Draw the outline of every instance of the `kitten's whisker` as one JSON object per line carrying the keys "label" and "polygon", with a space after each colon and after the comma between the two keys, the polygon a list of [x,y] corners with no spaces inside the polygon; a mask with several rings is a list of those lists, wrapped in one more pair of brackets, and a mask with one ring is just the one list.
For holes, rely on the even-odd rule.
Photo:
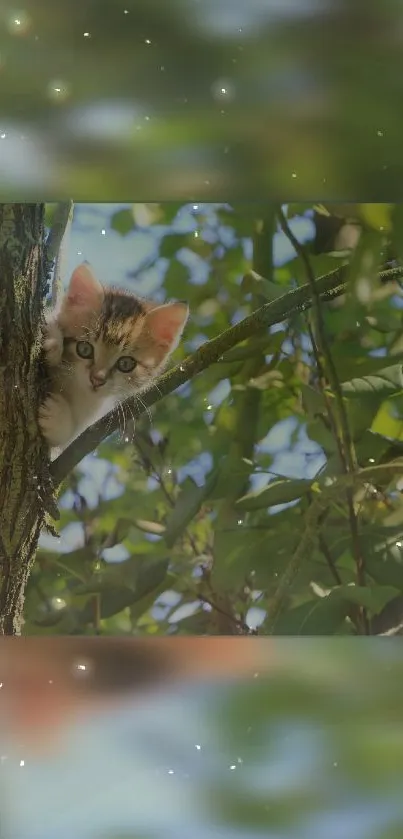
{"label": "kitten's whisker", "polygon": [[155,382],[152,382],[148,385],[147,390],[150,390],[155,389],[161,398],[165,397],[164,396],[159,387]]}
{"label": "kitten's whisker", "polygon": [[122,433],[124,436],[126,426],[127,416],[128,411],[134,420],[132,412],[129,405],[127,403],[127,393],[123,391],[123,389],[119,388],[119,391],[115,391],[117,398],[116,406],[117,410],[121,413],[124,419],[124,423]]}
{"label": "kitten's whisker", "polygon": [[152,414],[150,408],[143,402],[138,394],[135,394],[135,399],[141,404],[145,411],[149,420],[151,425],[152,425]]}
{"label": "kitten's whisker", "polygon": [[136,419],[134,415],[134,413],[130,404],[130,402],[127,402],[126,404],[126,408],[129,412],[133,423],[133,432],[135,429],[135,425]]}
{"label": "kitten's whisker", "polygon": [[122,404],[119,400],[118,405],[118,413],[119,411],[122,417],[122,421],[121,436],[124,436],[126,424],[126,419],[124,410],[122,406]]}

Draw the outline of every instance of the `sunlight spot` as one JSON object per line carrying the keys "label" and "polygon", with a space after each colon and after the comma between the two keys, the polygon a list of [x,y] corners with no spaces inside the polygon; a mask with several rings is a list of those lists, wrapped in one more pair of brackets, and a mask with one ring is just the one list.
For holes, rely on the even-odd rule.
{"label": "sunlight spot", "polygon": [[56,611],[64,609],[66,605],[65,601],[59,597],[53,597],[51,603],[52,601],[52,606],[54,609]]}
{"label": "sunlight spot", "polygon": [[47,90],[49,97],[55,101],[63,101],[69,96],[70,89],[68,84],[60,80],[54,80],[49,83]]}
{"label": "sunlight spot", "polygon": [[9,15],[7,22],[7,27],[9,31],[13,34],[20,35],[26,34],[31,24],[31,18],[26,12],[22,11],[14,11]]}
{"label": "sunlight spot", "polygon": [[230,101],[234,99],[235,93],[235,87],[233,83],[228,80],[224,79],[219,79],[214,82],[211,88],[213,98],[219,101],[225,100],[226,101]]}

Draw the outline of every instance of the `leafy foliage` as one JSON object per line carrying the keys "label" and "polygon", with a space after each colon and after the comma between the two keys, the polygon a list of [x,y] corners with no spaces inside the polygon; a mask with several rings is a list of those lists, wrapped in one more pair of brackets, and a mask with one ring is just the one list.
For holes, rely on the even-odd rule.
{"label": "leafy foliage", "polygon": [[[391,205],[350,205],[349,210],[363,229],[357,248],[346,256],[313,253],[309,241],[304,250],[315,279],[343,265],[347,281],[346,294],[307,312],[293,312],[287,321],[251,336],[174,393],[165,397],[133,426],[130,421],[69,476],[61,493],[60,541],[68,546],[73,524],[81,532],[75,549],[41,548],[26,592],[26,632],[132,634],[243,633],[259,623],[264,634],[274,601],[281,603],[273,631],[282,634],[350,634],[389,629],[388,607],[402,602],[403,515],[401,466],[383,468],[403,453],[403,338],[401,293],[397,282],[381,284],[378,275],[390,247],[400,256],[402,232],[402,208]],[[274,207],[164,204],[126,206],[111,216],[111,227],[127,238],[140,229],[151,231],[158,245],[152,266],[161,271],[162,296],[189,299],[191,316],[183,342],[174,357],[177,362],[264,303],[309,280],[305,258],[279,232]],[[307,515],[318,497],[321,504],[309,545],[279,602],[281,583],[307,533]],[[304,235],[309,235],[313,206],[289,205],[286,220],[297,236],[305,215]],[[341,483],[337,493],[328,490],[348,469],[349,455],[355,463],[354,484]],[[105,480],[95,500],[91,474],[102,466]]]}

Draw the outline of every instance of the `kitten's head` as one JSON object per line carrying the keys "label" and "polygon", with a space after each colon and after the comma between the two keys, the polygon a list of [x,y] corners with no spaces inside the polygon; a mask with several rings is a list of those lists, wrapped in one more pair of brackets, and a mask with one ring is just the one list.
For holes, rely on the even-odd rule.
{"label": "kitten's head", "polygon": [[177,346],[188,317],[189,311],[186,303],[180,302],[157,305],[127,292],[102,287],[87,264],[83,263],[73,272],[68,289],[62,301],[58,317],[58,322],[64,337],[64,351],[63,360],[81,388],[98,391],[103,398],[113,397],[122,400],[134,392],[145,388],[163,369],[170,355]]}

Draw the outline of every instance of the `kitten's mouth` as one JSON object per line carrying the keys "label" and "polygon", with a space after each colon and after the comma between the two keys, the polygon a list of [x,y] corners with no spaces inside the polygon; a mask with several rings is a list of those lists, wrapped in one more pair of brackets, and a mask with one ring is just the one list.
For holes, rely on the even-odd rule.
{"label": "kitten's mouth", "polygon": [[101,389],[106,383],[106,378],[101,378],[103,379],[90,379],[90,388],[95,392]]}

